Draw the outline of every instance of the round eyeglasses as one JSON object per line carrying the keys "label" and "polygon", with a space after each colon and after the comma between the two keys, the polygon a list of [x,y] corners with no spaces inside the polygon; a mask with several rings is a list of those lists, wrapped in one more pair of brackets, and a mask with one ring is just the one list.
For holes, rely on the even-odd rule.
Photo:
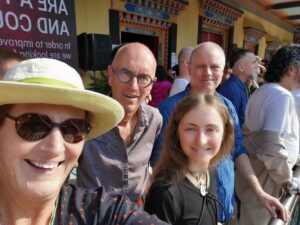
{"label": "round eyeglasses", "polygon": [[149,86],[152,83],[156,81],[156,78],[152,78],[150,75],[144,74],[140,74],[136,75],[134,74],[130,71],[124,68],[121,69],[117,71],[111,66],[111,68],[113,72],[117,77],[120,82],[124,83],[128,83],[134,78],[132,77],[136,77],[138,85],[145,88]]}

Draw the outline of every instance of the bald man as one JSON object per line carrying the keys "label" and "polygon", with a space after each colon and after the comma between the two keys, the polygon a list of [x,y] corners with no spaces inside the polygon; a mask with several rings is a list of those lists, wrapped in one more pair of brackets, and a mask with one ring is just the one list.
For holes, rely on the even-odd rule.
{"label": "bald man", "polygon": [[231,155],[221,160],[213,172],[212,184],[210,187],[210,191],[216,194],[223,206],[220,208],[219,221],[226,220],[225,224],[229,223],[233,215],[234,201],[234,167],[238,170],[254,193],[261,205],[266,208],[273,217],[278,216],[273,208],[277,208],[280,211],[283,218],[287,220],[287,212],[277,199],[264,192],[257,179],[254,173],[245,149],[242,145],[242,138],[238,117],[233,104],[226,98],[216,92],[216,89],[221,82],[225,63],[225,55],[223,49],[217,44],[210,42],[203,42],[196,47],[193,51],[189,63],[190,83],[185,90],[163,101],[159,106],[159,110],[163,117],[163,126],[162,131],[156,140],[151,159],[151,164],[154,165],[159,157],[163,134],[163,129],[166,125],[170,116],[178,102],[184,97],[194,93],[201,94],[209,94],[217,96],[225,105],[228,109],[235,124],[235,145]]}
{"label": "bald man", "polygon": [[118,192],[128,195],[132,201],[136,201],[140,199],[145,190],[149,177],[149,161],[153,146],[154,141],[159,132],[162,125],[162,118],[158,110],[143,103],[145,99],[150,93],[154,80],[155,82],[156,61],[154,56],[150,49],[144,45],[139,43],[132,43],[123,45],[117,52],[112,63],[108,68],[108,81],[112,91],[112,97],[116,100],[123,106],[125,113],[123,120],[114,128],[107,133],[90,141],[85,144],[83,153],[79,162],[77,183],[88,188],[103,186],[106,190]]}
{"label": "bald man", "polygon": [[171,89],[170,92],[169,96],[172,96],[184,90],[187,85],[189,82],[190,78],[188,69],[189,61],[191,54],[194,48],[192,47],[183,47],[179,53],[178,58],[179,73],[177,77],[174,81]]}

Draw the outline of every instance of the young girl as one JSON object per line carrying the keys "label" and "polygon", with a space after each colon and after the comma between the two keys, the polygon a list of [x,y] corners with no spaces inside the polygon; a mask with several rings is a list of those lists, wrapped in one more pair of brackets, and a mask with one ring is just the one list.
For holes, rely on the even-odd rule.
{"label": "young girl", "polygon": [[150,214],[154,213],[161,219],[173,225],[210,225],[217,224],[217,215],[218,201],[208,190],[210,179],[208,171],[212,166],[216,165],[219,160],[231,151],[234,140],[234,129],[232,120],[226,107],[219,101],[217,97],[209,95],[190,95],[182,100],[177,106],[168,124],[164,142],[164,148],[160,159],[157,165],[154,169],[153,177],[153,181],[146,199],[145,208]]}

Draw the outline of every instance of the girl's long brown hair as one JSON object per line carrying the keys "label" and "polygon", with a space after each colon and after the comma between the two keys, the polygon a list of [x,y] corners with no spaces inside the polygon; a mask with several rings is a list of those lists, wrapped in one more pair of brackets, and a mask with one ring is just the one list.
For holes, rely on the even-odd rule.
{"label": "girl's long brown hair", "polygon": [[187,157],[181,148],[178,132],[179,124],[184,115],[201,104],[204,108],[207,105],[215,108],[219,113],[223,121],[224,129],[223,139],[221,145],[219,152],[210,160],[210,167],[214,167],[222,157],[229,154],[233,147],[234,139],[234,125],[227,108],[216,96],[210,95],[204,95],[194,94],[186,97],[179,102],[174,111],[165,130],[164,140],[162,148],[162,152],[159,160],[153,171],[152,181],[158,180],[166,184],[174,184],[179,182],[184,177],[187,172],[188,164],[189,162]]}

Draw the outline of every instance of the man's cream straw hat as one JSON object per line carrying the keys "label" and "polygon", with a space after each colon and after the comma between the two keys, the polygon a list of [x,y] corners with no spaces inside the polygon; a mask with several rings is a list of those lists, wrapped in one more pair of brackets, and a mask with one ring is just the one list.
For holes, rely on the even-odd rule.
{"label": "man's cream straw hat", "polygon": [[116,101],[111,98],[101,94],[86,90],[85,90],[80,76],[73,68],[58,60],[42,58],[36,58],[23,61],[8,71],[0,83],[0,105],[10,104],[33,103],[38,103],[64,105],[76,107],[90,112],[90,119],[92,129],[87,139],[91,139],[108,131],[118,124],[118,122],[124,117],[124,111],[121,105]]}

